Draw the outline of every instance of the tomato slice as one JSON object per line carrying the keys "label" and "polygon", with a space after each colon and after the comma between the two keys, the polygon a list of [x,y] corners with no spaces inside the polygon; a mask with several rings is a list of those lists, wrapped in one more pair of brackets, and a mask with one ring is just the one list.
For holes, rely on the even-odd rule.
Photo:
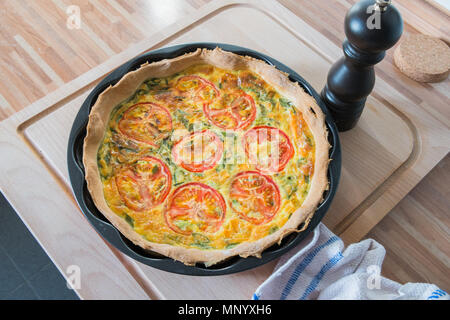
{"label": "tomato slice", "polygon": [[230,206],[241,218],[253,224],[258,225],[270,221],[275,215],[279,209],[281,199],[279,190],[276,184],[269,176],[263,175],[255,171],[246,171],[238,174],[234,177],[231,183],[230,194]]}
{"label": "tomato slice", "polygon": [[148,156],[140,159],[131,165],[124,168],[115,175],[115,180],[120,197],[127,207],[136,211],[144,211],[162,203],[167,196],[171,188],[172,179],[170,171],[165,163],[154,157]]}
{"label": "tomato slice", "polygon": [[123,115],[118,124],[118,127],[121,133],[133,140],[146,143],[156,147],[160,141],[169,136],[172,130],[172,121],[170,113],[166,108],[154,103],[139,103],[130,107]]}
{"label": "tomato slice", "polygon": [[281,130],[273,127],[265,126],[259,126],[253,128],[244,134],[243,141],[244,148],[250,163],[255,165],[257,170],[263,173],[274,173],[282,171],[293,156],[295,151],[288,136]]}
{"label": "tomato slice", "polygon": [[256,109],[254,100],[251,96],[239,90],[236,90],[223,95],[216,103],[208,105],[204,104],[204,112],[208,119],[215,125],[223,129],[227,129],[234,130],[247,128],[254,120],[256,116]]}
{"label": "tomato slice", "polygon": [[211,82],[199,76],[193,75],[185,76],[178,79],[176,86],[180,94],[194,99],[195,102],[203,104],[209,104],[215,100],[216,98],[220,96],[220,93],[216,86]]}
{"label": "tomato slice", "polygon": [[191,172],[202,172],[216,166],[217,162],[221,159],[223,151],[223,143],[217,134],[209,130],[205,130],[197,132],[193,132],[183,138],[174,145],[172,149],[172,158],[176,164]]}
{"label": "tomato slice", "polygon": [[164,216],[169,227],[174,231],[181,234],[190,235],[195,229],[195,225],[200,231],[210,233],[215,232],[219,229],[225,219],[226,207],[225,201],[222,195],[216,190],[202,183],[192,182],[183,185],[177,188],[170,197]]}

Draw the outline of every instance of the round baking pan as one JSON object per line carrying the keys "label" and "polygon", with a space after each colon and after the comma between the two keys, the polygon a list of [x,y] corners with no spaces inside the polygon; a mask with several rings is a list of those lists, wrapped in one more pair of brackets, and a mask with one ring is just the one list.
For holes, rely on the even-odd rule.
{"label": "round baking pan", "polygon": [[[200,276],[231,274],[260,266],[280,256],[300,244],[305,237],[317,226],[326,213],[336,192],[340,176],[341,166],[341,149],[337,129],[328,111],[315,90],[299,75],[294,71],[278,61],[268,56],[252,50],[234,45],[219,43],[189,43],[160,49],[148,52],[133,59],[116,69],[100,82],[90,93],[82,105],[74,121],[70,134],[67,153],[68,169],[73,192],[80,208],[93,227],[110,243],[119,250],[130,257],[144,264],[166,271],[180,274]],[[331,161],[328,170],[329,187],[324,194],[321,202],[306,229],[301,232],[295,232],[283,238],[280,244],[275,244],[262,252],[261,258],[253,257],[244,258],[237,256],[209,267],[199,262],[194,266],[188,266],[172,259],[144,249],[135,245],[118,231],[95,206],[86,185],[82,160],[83,156],[83,145],[89,113],[97,98],[101,92],[111,85],[115,85],[126,73],[137,69],[144,63],[173,58],[203,48],[213,49],[217,47],[242,55],[246,55],[260,59],[288,74],[291,81],[298,82],[316,101],[326,115],[326,125],[329,133],[330,155]]]}

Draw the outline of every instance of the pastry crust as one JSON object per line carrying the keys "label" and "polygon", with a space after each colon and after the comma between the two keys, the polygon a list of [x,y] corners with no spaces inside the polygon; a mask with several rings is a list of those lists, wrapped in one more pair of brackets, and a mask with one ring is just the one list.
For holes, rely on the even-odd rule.
{"label": "pastry crust", "polygon": [[[105,216],[120,232],[134,243],[145,249],[170,257],[189,265],[201,262],[208,266],[237,255],[242,257],[255,256],[260,257],[263,250],[280,241],[289,233],[301,231],[297,229],[304,222],[302,230],[306,228],[318,205],[322,199],[323,192],[328,188],[327,171],[329,160],[329,146],[325,121],[325,116],[313,97],[309,96],[298,84],[288,80],[288,75],[261,60],[246,56],[242,56],[217,48],[213,50],[202,49],[171,59],[167,59],[152,63],[145,63],[137,70],[127,73],[116,85],[108,87],[99,96],[90,113],[86,136],[84,142],[83,162],[85,169],[85,177],[88,189],[96,206]],[[220,250],[204,250],[151,242],[146,239],[136,232],[126,221],[111,210],[105,200],[97,162],[97,153],[103,138],[109,118],[113,108],[132,95],[145,80],[152,77],[164,77],[181,71],[190,66],[199,63],[205,63],[225,69],[246,69],[254,72],[271,85],[281,94],[292,101],[295,106],[302,112],[305,121],[314,137],[316,150],[313,176],[308,194],[301,207],[296,210],[282,228],[254,242],[244,242],[232,248]]]}

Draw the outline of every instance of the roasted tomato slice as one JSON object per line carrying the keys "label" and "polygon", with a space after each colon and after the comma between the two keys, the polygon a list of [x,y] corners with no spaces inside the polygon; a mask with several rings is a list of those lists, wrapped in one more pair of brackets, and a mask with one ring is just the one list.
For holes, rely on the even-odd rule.
{"label": "roasted tomato slice", "polygon": [[235,90],[225,94],[213,104],[204,105],[204,112],[208,119],[215,125],[223,129],[227,129],[234,130],[247,128],[254,120],[256,116],[256,109],[254,100],[251,96],[239,90]]}
{"label": "roasted tomato slice", "polygon": [[172,230],[178,233],[189,235],[198,228],[199,231],[210,233],[217,231],[224,221],[226,210],[226,205],[223,196],[216,190],[202,183],[193,182],[182,185],[175,190],[169,199],[167,207],[165,211],[165,218],[168,225]]}
{"label": "roasted tomato slice", "polygon": [[126,206],[135,211],[144,211],[162,203],[167,196],[171,188],[172,179],[171,174],[166,164],[159,159],[151,156],[147,156],[138,160],[134,163],[122,169],[116,174],[115,179],[118,191],[122,200]]}
{"label": "roasted tomato slice", "polygon": [[220,96],[220,92],[213,83],[199,76],[190,75],[188,76],[184,76],[178,79],[176,86],[180,94],[191,98],[198,103],[203,104],[209,104],[215,100],[216,98]]}
{"label": "roasted tomato slice", "polygon": [[130,107],[123,115],[118,124],[118,127],[121,133],[133,140],[146,143],[154,146],[158,146],[159,142],[171,134],[172,126],[172,121],[170,113],[166,108],[154,103],[139,103]]}
{"label": "roasted tomato slice", "polygon": [[246,132],[243,138],[243,145],[250,163],[255,165],[257,170],[263,173],[274,173],[282,171],[293,156],[294,154],[294,149],[288,136],[281,130],[273,127],[265,126],[257,126]]}
{"label": "roasted tomato slice", "polygon": [[247,171],[239,173],[235,176],[231,183],[230,194],[230,207],[243,219],[253,224],[258,225],[270,221],[276,214],[280,207],[280,193],[276,184],[269,176],[263,175],[255,171]]}
{"label": "roasted tomato slice", "polygon": [[184,137],[173,146],[172,151],[172,160],[178,165],[191,172],[201,172],[212,168],[216,166],[217,162],[221,159],[223,151],[223,143],[217,134],[209,130],[202,130],[204,131],[194,132]]}

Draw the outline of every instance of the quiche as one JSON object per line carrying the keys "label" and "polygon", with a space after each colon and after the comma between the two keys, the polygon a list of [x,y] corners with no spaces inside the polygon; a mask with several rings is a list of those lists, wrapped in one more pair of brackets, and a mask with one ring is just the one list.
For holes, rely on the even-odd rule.
{"label": "quiche", "polygon": [[264,249],[278,242],[288,234],[303,230],[314,213],[328,184],[327,175],[329,145],[324,115],[315,100],[285,74],[262,60],[239,55],[217,48],[213,50],[202,49],[171,59],[145,64],[123,76],[118,83],[105,89],[99,96],[90,113],[84,145],[83,159],[87,187],[96,206],[125,237],[144,249],[164,255],[189,265],[200,263],[210,266],[233,256],[260,256]]}

